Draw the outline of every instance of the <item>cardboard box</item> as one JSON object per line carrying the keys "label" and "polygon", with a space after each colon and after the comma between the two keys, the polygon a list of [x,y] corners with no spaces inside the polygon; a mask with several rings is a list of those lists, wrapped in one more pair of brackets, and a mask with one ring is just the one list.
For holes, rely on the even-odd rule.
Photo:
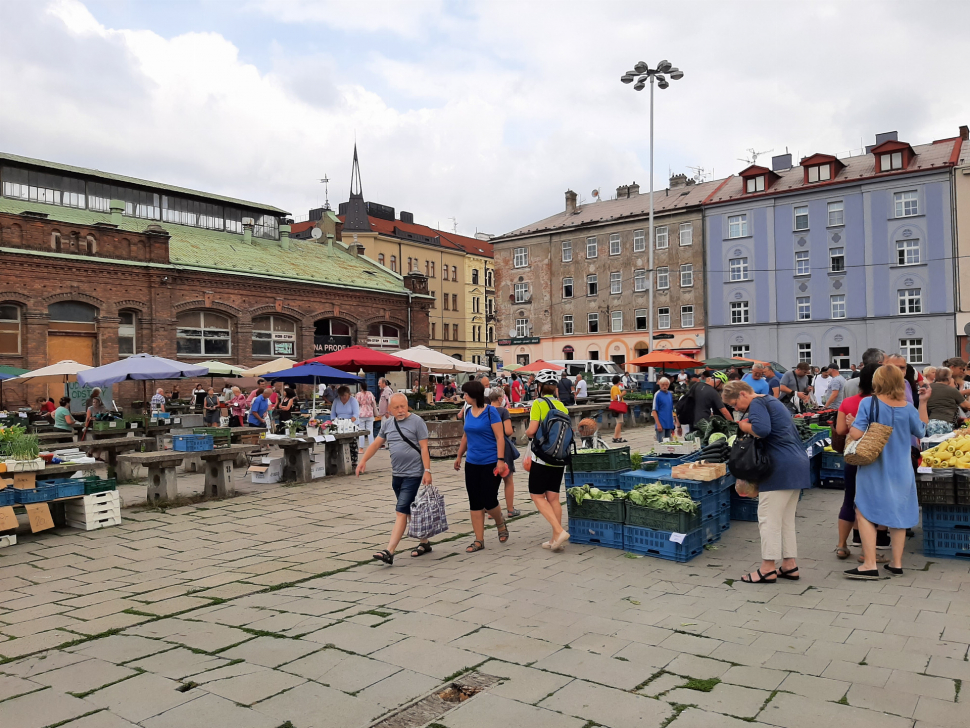
{"label": "cardboard box", "polygon": [[6,506],[4,507],[0,507],[0,531],[14,530],[18,528],[18,520],[12,506]]}
{"label": "cardboard box", "polygon": [[282,455],[275,457],[262,457],[260,463],[251,465],[247,472],[250,476],[253,483],[258,483],[269,484],[278,482],[282,479],[283,459]]}
{"label": "cardboard box", "polygon": [[26,504],[23,506],[26,509],[32,532],[37,532],[54,528],[54,523],[50,511],[48,503],[44,502],[40,503]]}

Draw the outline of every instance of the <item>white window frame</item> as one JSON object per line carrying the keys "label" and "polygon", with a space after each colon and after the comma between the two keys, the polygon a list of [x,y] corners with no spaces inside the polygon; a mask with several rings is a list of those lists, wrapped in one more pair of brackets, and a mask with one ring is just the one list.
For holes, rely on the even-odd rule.
{"label": "white window frame", "polygon": [[890,171],[903,168],[901,151],[880,154],[880,172]]}
{"label": "white window frame", "polygon": [[[293,357],[296,353],[296,341],[297,325],[295,321],[286,317],[272,315],[253,317],[253,356],[266,358],[287,357]],[[256,353],[256,340],[269,343],[269,350],[265,353]],[[286,326],[292,326],[291,330],[277,327],[277,320],[286,322]],[[267,318],[269,328],[264,328],[267,324],[257,323],[260,318]]]}
{"label": "white window frame", "polygon": [[809,230],[809,206],[807,205],[801,205],[793,206],[793,231],[805,231]]}
{"label": "white window frame", "polygon": [[599,333],[599,313],[587,313],[587,333]]}
{"label": "white window frame", "polygon": [[728,239],[739,238],[748,236],[748,227],[747,214],[728,216]]}
{"label": "white window frame", "polygon": [[924,364],[923,338],[904,338],[900,340],[900,353],[906,360],[910,364]]}
{"label": "white window frame", "polygon": [[682,264],[680,267],[680,285],[682,288],[687,287],[693,287],[693,268],[692,264]]}
{"label": "white window frame", "polygon": [[844,201],[838,201],[827,202],[827,214],[828,226],[844,226]]}
{"label": "white window frame", "polygon": [[805,276],[810,275],[811,271],[809,251],[795,251],[795,276]]}
{"label": "white window frame", "polygon": [[827,181],[831,179],[831,163],[812,166],[808,168],[808,183],[816,183],[822,181]]}
{"label": "white window frame", "polygon": [[634,274],[634,288],[635,292],[642,292],[648,290],[648,281],[645,269],[637,269]]}
{"label": "white window frame", "polygon": [[[574,279],[571,277],[564,277],[562,281],[562,295],[563,299],[572,299],[574,296]],[[569,289],[569,295],[567,295],[567,285]]]}
{"label": "white window frame", "polygon": [[[137,353],[137,323],[138,319],[136,311],[126,310],[119,313],[120,317],[130,316],[132,323],[128,324],[124,323],[119,323],[118,331],[119,351],[118,358],[125,358]],[[131,353],[121,353],[120,348],[120,342],[122,338],[131,340],[132,344]]]}
{"label": "white window frame", "polygon": [[796,320],[801,321],[811,320],[811,296],[800,296],[796,298]]}
{"label": "white window frame", "polygon": [[731,345],[731,357],[737,357],[746,358],[750,353],[750,345],[744,344],[736,345]]}
{"label": "white window frame", "polygon": [[528,247],[520,247],[514,249],[513,256],[513,264],[514,268],[520,268],[527,267],[529,262]]}
{"label": "white window frame", "polygon": [[621,245],[620,234],[618,233],[611,233],[609,240],[609,252],[610,256],[620,255],[622,251]]}
{"label": "white window frame", "polygon": [[610,272],[610,291],[611,295],[622,294],[622,272]]}
{"label": "white window frame", "polygon": [[812,363],[812,344],[809,342],[800,342],[796,344],[796,352],[797,362],[804,362],[810,364]]}
{"label": "white window frame", "polygon": [[655,249],[667,249],[669,246],[668,226],[657,226],[655,229]]}
{"label": "white window frame", "polygon": [[529,320],[526,318],[517,318],[515,322],[516,338],[529,337]]}
{"label": "white window frame", "polygon": [[611,332],[615,333],[623,331],[623,315],[622,311],[611,311]]}
{"label": "white window frame", "polygon": [[692,222],[686,222],[679,225],[679,246],[692,246],[692,235],[693,229]]}
{"label": "white window frame", "polygon": [[683,305],[681,308],[681,328],[694,328],[694,309],[693,305]]}
{"label": "white window frame", "polygon": [[765,175],[758,175],[758,176],[746,178],[745,187],[746,193],[750,193],[761,192],[765,190]]}
{"label": "white window frame", "polygon": [[[844,247],[835,247],[829,249],[829,260],[830,264],[829,268],[830,272],[846,272],[845,250]],[[836,268],[836,259],[841,257],[841,267]]]}
{"label": "white window frame", "polygon": [[670,307],[662,307],[657,309],[657,314],[658,318],[657,321],[658,325],[657,328],[662,330],[671,328],[671,322]]}
{"label": "white window frame", "polygon": [[832,319],[842,319],[846,318],[846,298],[845,294],[834,294],[830,296],[830,310]]}
{"label": "white window frame", "polygon": [[634,230],[633,247],[633,252],[643,252],[646,250],[645,233],[644,229]]}
{"label": "white window frame", "polygon": [[729,306],[730,316],[730,321],[731,325],[740,325],[749,323],[750,319],[750,309],[748,301],[732,301]]}
{"label": "white window frame", "polygon": [[563,317],[563,335],[570,335],[574,334],[574,322],[572,314],[564,314]]}
{"label": "white window frame", "polygon": [[664,266],[656,268],[657,286],[657,290],[665,290],[670,288],[669,275],[669,267]]}
{"label": "white window frame", "polygon": [[595,236],[586,238],[586,259],[594,259],[598,257],[598,247],[597,238]]}
{"label": "white window frame", "polygon": [[729,280],[734,281],[743,281],[748,280],[749,269],[747,257],[741,257],[739,258],[734,258],[729,260]]}
{"label": "white window frame", "polygon": [[909,191],[898,192],[894,194],[894,209],[896,218],[909,217],[919,215],[919,207],[918,192],[914,190],[907,190]]}
{"label": "white window frame", "polygon": [[570,239],[566,241],[562,241],[561,246],[561,252],[562,250],[561,258],[562,262],[571,262],[573,258],[572,257],[572,244]]}
{"label": "white window frame", "polygon": [[[636,309],[634,313],[635,317],[635,329],[638,331],[644,331],[648,330],[649,325],[647,309]],[[642,318],[642,326],[639,324]]]}
{"label": "white window frame", "polygon": [[[918,239],[909,238],[896,241],[896,266],[920,265],[921,261],[921,253]],[[912,256],[915,260],[909,260]]]}
{"label": "white window frame", "polygon": [[911,288],[907,289],[897,289],[898,311],[899,315],[909,316],[923,313],[921,288]]}
{"label": "white window frame", "polygon": [[[594,296],[598,295],[598,278],[597,274],[588,274],[586,277],[587,292],[586,296]],[[591,285],[595,287],[595,291],[591,293]]]}
{"label": "white window frame", "polygon": [[526,303],[529,299],[529,283],[516,282],[514,285],[514,303]]}

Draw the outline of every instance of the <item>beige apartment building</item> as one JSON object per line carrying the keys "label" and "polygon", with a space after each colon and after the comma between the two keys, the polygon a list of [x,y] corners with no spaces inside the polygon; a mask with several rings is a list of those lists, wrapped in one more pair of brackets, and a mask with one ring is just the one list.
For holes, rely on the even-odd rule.
{"label": "beige apartment building", "polygon": [[[700,358],[704,355],[705,308],[704,299],[702,202],[720,182],[695,183],[684,175],[673,176],[669,188],[655,191],[654,274],[650,276],[648,241],[649,198],[635,184],[618,187],[615,200],[578,204],[576,192],[566,191],[564,211],[493,239],[496,270],[498,357],[505,363],[526,363],[541,359],[607,359],[622,364],[656,349],[669,349]],[[655,287],[653,312],[647,309],[651,279]],[[650,316],[654,326],[654,341],[648,341]]]}

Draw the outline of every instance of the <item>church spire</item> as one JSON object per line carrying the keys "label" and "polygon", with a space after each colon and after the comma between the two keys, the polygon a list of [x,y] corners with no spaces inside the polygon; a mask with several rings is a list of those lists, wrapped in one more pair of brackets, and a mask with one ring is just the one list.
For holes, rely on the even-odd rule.
{"label": "church spire", "polygon": [[346,210],[346,215],[343,230],[347,232],[372,232],[363,196],[357,149],[355,144],[354,149],[350,195]]}

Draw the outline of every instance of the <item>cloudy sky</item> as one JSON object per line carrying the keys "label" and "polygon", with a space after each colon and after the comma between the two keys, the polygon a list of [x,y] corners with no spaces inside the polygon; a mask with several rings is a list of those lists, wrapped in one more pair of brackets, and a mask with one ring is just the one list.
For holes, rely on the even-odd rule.
{"label": "cloudy sky", "polygon": [[414,212],[416,221],[464,233],[503,232],[562,210],[567,187],[584,195],[636,181],[646,190],[648,173],[648,96],[618,82],[621,74],[636,62],[669,59],[687,75],[657,96],[655,182],[661,188],[672,173],[700,166],[718,178],[741,170],[749,148],[770,154],[857,153],[881,131],[898,130],[901,138],[916,144],[956,135],[959,124],[970,123],[969,2],[901,2],[623,2],[295,0],[0,0],[0,76],[4,109],[0,116],[0,150],[274,203],[300,217],[324,198],[318,178],[329,175],[332,203],[347,198],[353,145],[358,143],[366,199]]}

